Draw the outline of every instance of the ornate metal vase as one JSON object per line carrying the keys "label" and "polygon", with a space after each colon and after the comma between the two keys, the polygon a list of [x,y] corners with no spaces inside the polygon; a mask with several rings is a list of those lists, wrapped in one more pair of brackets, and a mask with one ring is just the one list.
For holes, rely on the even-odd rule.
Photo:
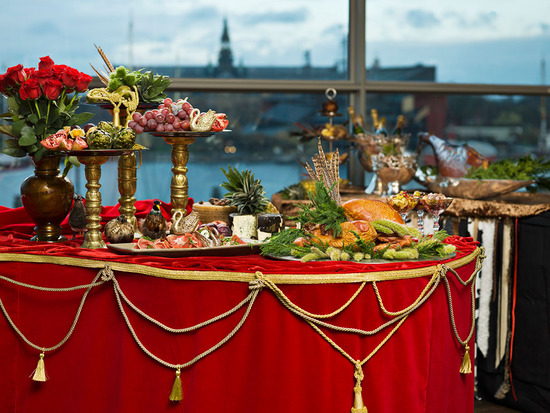
{"label": "ornate metal vase", "polygon": [[34,174],[24,180],[21,186],[21,200],[26,211],[36,225],[35,234],[30,241],[60,242],[68,240],[61,235],[61,224],[67,215],[71,207],[74,193],[74,187],[71,181],[66,177],[61,176],[59,166],[62,156],[45,156],[38,161],[33,160],[35,167]]}

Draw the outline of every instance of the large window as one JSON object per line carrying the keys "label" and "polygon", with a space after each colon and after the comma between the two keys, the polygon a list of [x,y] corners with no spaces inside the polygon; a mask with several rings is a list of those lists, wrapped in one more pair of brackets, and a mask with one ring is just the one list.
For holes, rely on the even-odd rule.
{"label": "large window", "polygon": [[[146,69],[171,76],[170,97],[187,97],[195,106],[229,114],[231,132],[196,142],[190,146],[189,195],[199,201],[220,193],[221,169],[230,165],[253,170],[263,182],[268,196],[288,185],[304,178],[303,164],[316,152],[316,139],[305,139],[301,127],[314,128],[330,121],[319,113],[327,87],[336,89],[341,114],[332,121],[347,125],[347,107],[352,104],[368,121],[370,109],[375,108],[392,123],[400,113],[406,116],[406,130],[412,134],[409,150],[415,151],[417,131],[430,131],[450,140],[473,142],[482,153],[493,159],[528,153],[547,156],[550,143],[547,130],[548,70],[544,59],[550,55],[550,28],[540,16],[545,0],[524,0],[520,14],[516,4],[492,0],[480,2],[369,0],[284,0],[274,3],[241,0],[223,3],[207,0],[193,3],[167,0],[157,2],[137,1],[130,6],[111,1],[75,2],[58,7],[34,0],[26,2],[32,13],[22,20],[15,18],[19,12],[15,2],[4,5],[5,22],[0,28],[1,37],[18,40],[0,45],[0,72],[13,65],[35,66],[40,56],[49,55],[58,63],[65,63],[93,75],[90,63],[99,69],[104,66],[93,44],[100,45],[114,64]],[[150,149],[143,154],[143,165],[138,172],[137,199],[158,198],[169,202],[170,148],[160,140],[144,133],[138,140]],[[12,206],[18,198],[20,182],[33,171],[29,165],[25,168],[0,171],[0,205]],[[331,145],[350,155],[340,172],[360,186],[370,179],[357,160],[354,147],[345,141]],[[103,204],[116,204],[118,197],[113,163],[107,164],[101,181]],[[70,173],[78,192],[85,193],[83,171],[74,168]],[[95,107],[83,107],[96,112],[93,123],[108,118],[108,113]],[[6,112],[6,102],[0,101],[0,111]],[[103,86],[97,79],[91,85]]]}

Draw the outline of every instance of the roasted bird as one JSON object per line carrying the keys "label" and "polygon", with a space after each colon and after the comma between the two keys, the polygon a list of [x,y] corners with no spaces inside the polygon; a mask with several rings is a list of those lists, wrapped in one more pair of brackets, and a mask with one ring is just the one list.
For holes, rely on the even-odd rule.
{"label": "roasted bird", "polygon": [[87,222],[86,215],[86,211],[82,196],[77,194],[74,197],[73,207],[69,215],[68,222],[73,232],[73,240],[75,239],[77,234],[84,234],[86,231]]}
{"label": "roasted bird", "polygon": [[104,233],[107,240],[111,243],[125,243],[132,242],[134,238],[134,228],[131,222],[128,221],[125,215],[121,214],[118,217],[111,220],[106,223],[104,229]]}
{"label": "roasted bird", "polygon": [[165,238],[167,229],[167,223],[164,217],[160,208],[160,201],[154,200],[153,206],[151,210],[146,216],[144,220],[141,224],[141,233],[148,238],[153,239]]}
{"label": "roasted bird", "polygon": [[431,146],[433,150],[439,175],[445,177],[463,177],[471,166],[478,167],[482,166],[486,169],[488,166],[488,160],[474,149],[466,144],[453,144],[432,134],[423,132],[418,134],[419,141],[418,150],[419,155],[424,145],[427,144]]}

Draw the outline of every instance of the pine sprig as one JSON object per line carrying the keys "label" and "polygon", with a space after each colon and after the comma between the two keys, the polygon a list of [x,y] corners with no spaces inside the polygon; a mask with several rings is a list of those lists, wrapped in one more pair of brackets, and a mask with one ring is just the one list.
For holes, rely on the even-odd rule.
{"label": "pine sprig", "polygon": [[260,247],[261,253],[262,255],[281,256],[291,256],[293,250],[300,251],[302,248],[304,254],[309,252],[309,247],[298,247],[292,243],[298,238],[307,236],[303,230],[295,228],[287,228],[269,238],[269,242],[263,243]]}
{"label": "pine sprig", "polygon": [[332,231],[335,238],[341,236],[343,232],[340,224],[347,221],[344,208],[331,198],[330,193],[331,189],[327,189],[322,181],[316,181],[316,189],[315,193],[309,191],[308,194],[311,204],[303,204],[299,205],[300,210],[298,214],[297,220],[303,227],[307,224],[317,224],[322,225],[327,232]]}

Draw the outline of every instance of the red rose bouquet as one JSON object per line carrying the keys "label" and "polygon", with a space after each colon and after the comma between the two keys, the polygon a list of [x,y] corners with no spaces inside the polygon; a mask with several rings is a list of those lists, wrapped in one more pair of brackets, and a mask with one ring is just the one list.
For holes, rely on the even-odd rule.
{"label": "red rose bouquet", "polygon": [[45,149],[40,142],[64,127],[83,124],[89,121],[93,115],[92,113],[75,113],[80,101],[80,94],[87,90],[92,77],[73,68],[65,65],[56,65],[50,57],[41,57],[37,68],[24,68],[21,64],[8,68],[5,74],[0,75],[0,93],[7,97],[9,112],[1,115],[2,118],[11,120],[11,124],[0,124],[0,132],[11,137],[6,140],[2,152],[13,157],[22,157],[30,154],[36,159],[40,159],[44,154]]}

